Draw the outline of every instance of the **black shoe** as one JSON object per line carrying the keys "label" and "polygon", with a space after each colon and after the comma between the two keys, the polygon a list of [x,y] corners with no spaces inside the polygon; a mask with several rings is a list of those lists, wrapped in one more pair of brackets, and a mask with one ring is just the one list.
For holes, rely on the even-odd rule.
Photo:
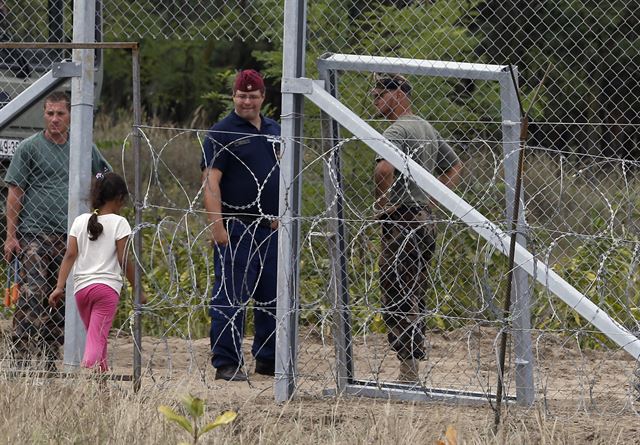
{"label": "black shoe", "polygon": [[275,363],[271,361],[260,360],[256,359],[255,369],[255,373],[268,376],[275,376]]}
{"label": "black shoe", "polygon": [[227,366],[222,366],[216,369],[215,380],[238,381],[247,381],[248,379],[246,374],[242,370],[239,366],[233,365],[225,365]]}

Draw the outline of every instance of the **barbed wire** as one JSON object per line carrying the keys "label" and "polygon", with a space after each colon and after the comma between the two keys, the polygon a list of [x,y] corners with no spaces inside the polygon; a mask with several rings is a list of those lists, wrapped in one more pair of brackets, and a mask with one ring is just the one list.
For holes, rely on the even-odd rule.
{"label": "barbed wire", "polygon": [[[639,95],[632,83],[639,63],[629,36],[617,37],[627,27],[633,30],[634,17],[610,1],[592,7],[554,2],[534,2],[537,9],[527,16],[513,8],[514,2],[483,2],[485,9],[466,10],[470,2],[349,2],[328,9],[321,0],[308,3],[307,65],[313,78],[315,61],[324,51],[481,63],[512,63],[519,68],[525,96],[550,58],[558,63],[534,116],[536,128],[527,147],[523,206],[527,224],[523,234],[531,251],[622,325],[637,335],[640,320],[637,265],[640,260],[637,219],[637,119]],[[294,314],[299,321],[298,382],[301,393],[316,395],[336,384],[335,320],[342,310],[336,307],[328,224],[337,222],[329,210],[340,200],[344,208],[345,256],[355,376],[381,385],[396,380],[398,363],[387,342],[379,280],[380,226],[384,220],[375,217],[373,183],[374,155],[362,140],[348,136],[329,147],[317,128],[326,122],[312,106],[303,116],[292,114],[280,118],[305,117],[302,215],[294,217],[300,224],[300,309]],[[204,386],[210,387],[209,307],[214,285],[214,254],[209,240],[211,227],[201,206],[203,188],[199,166],[206,130],[140,125],[144,147],[140,172],[134,172],[129,136],[123,139],[119,167],[130,185],[136,174],[142,175],[144,190],[142,198],[143,223],[133,229],[143,238],[143,251],[137,255],[150,300],[142,310],[145,373],[158,385],[180,373],[196,372]],[[425,297],[428,355],[419,375],[425,385],[486,392],[495,390],[496,343],[502,331],[521,314],[516,310],[505,320],[497,308],[508,270],[504,256],[436,203],[433,221],[439,233],[428,277],[429,289]],[[533,337],[537,394],[547,409],[571,414],[584,409],[598,415],[637,411],[637,364],[552,294],[545,286],[531,283],[533,328],[524,330]],[[410,77],[416,112],[428,118],[463,159],[466,171],[457,192],[506,234],[508,225],[500,111],[495,87],[481,81],[472,82]],[[278,54],[282,31],[283,1],[104,2],[104,39],[214,39],[269,42],[271,50]],[[20,41],[48,41],[46,2],[6,1],[5,38]],[[369,104],[370,79],[361,73],[341,73],[341,100],[379,130],[389,123],[375,116]],[[113,348],[113,368],[125,370],[130,360],[132,310],[130,298],[123,298]],[[29,70],[43,72],[60,54],[22,53],[5,57],[1,79],[13,79]],[[578,44],[554,40],[566,32],[554,32],[565,18]],[[13,98],[28,82],[20,81],[2,89]],[[515,358],[511,357],[507,385],[513,393]],[[242,344],[247,370],[253,364],[247,340]],[[266,57],[259,61],[277,77],[278,67]],[[338,173],[328,160],[340,156],[342,168]],[[66,37],[71,30],[67,13],[63,28]],[[2,314],[5,328],[12,312],[5,309]],[[514,22],[523,30],[510,39]],[[600,23],[609,12],[611,27]],[[329,183],[335,191],[329,197],[324,196]],[[547,11],[567,5],[554,16]],[[252,374],[250,384],[261,381]]]}
{"label": "barbed wire", "polygon": [[[300,330],[298,360],[300,390],[310,394],[332,386],[335,377],[333,325],[339,312],[330,296],[331,261],[326,241],[328,209],[337,197],[324,198],[323,172],[331,155],[339,152],[343,159],[342,189],[339,193],[347,212],[344,219],[351,300],[352,331],[357,377],[382,382],[394,381],[396,371],[395,356],[388,347],[380,302],[377,263],[380,219],[373,217],[373,162],[363,162],[362,155],[352,156],[349,145],[363,142],[350,137],[327,150],[320,148],[317,136],[303,139],[305,158],[303,173],[313,191],[303,196],[303,214],[296,218],[301,224]],[[188,349],[190,367],[201,376],[202,384],[210,385],[211,371],[208,356],[208,314],[213,283],[213,253],[208,237],[210,227],[195,198],[202,195],[199,166],[203,133],[202,129],[143,128],[144,151],[154,160],[144,183],[160,181],[162,188],[145,187],[144,224],[136,229],[145,239],[142,257],[145,283],[152,297],[142,313],[147,335],[169,342],[173,338],[179,344],[152,348],[153,363],[147,362],[147,371],[159,379],[181,372],[175,347]],[[423,384],[489,392],[494,387],[495,346],[501,330],[520,315],[516,310],[505,321],[495,309],[506,274],[506,260],[471,230],[441,209],[434,219],[440,233],[429,279],[431,289],[426,298],[430,354],[421,373]],[[527,331],[533,338],[539,396],[553,409],[565,403],[602,404],[605,392],[608,398],[603,410],[620,411],[634,405],[635,392],[626,390],[635,383],[634,363],[586,322],[580,322],[570,310],[543,287],[531,285],[535,296],[533,327]],[[628,282],[635,280],[639,241],[628,233],[617,234],[606,229],[617,214],[608,209],[601,228],[582,227],[580,232],[547,228],[548,221],[539,218],[527,224],[527,238],[539,256],[612,315],[635,333],[640,330],[634,313],[638,296],[634,291],[629,294]],[[476,206],[495,209],[489,219],[500,227],[506,227],[501,171],[503,159],[492,151],[492,143],[483,143],[476,152],[488,166],[471,170],[457,190]],[[605,187],[594,192],[608,199],[620,190],[629,195],[637,186],[633,177],[625,183],[610,179],[616,190]],[[610,381],[600,379],[598,368],[609,366],[617,362],[616,386]],[[169,200],[185,206],[168,206],[166,195],[170,189],[186,196]],[[591,260],[574,252],[592,249],[600,243]],[[551,152],[542,164],[555,171],[555,158]],[[124,148],[122,169],[132,169],[127,160],[130,149]],[[247,371],[251,369],[252,358],[244,343]],[[561,181],[568,182],[571,169],[564,169]],[[189,171],[192,178],[182,178],[175,170]],[[571,356],[559,368],[558,361],[563,353]],[[530,214],[530,204],[525,193],[525,214]],[[129,318],[119,320],[120,326],[127,326]],[[178,166],[176,158],[192,167]],[[625,162],[610,157],[612,163]],[[513,388],[512,375],[507,384]],[[177,180],[181,186],[170,187]],[[122,330],[116,337],[124,339]],[[592,208],[581,210],[587,215]],[[567,192],[565,200],[573,199]]]}

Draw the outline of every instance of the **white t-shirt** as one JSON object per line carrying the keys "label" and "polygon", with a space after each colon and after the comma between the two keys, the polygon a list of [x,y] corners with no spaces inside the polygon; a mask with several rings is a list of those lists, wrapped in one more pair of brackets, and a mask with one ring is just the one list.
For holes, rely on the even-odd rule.
{"label": "white t-shirt", "polygon": [[87,213],[79,216],[75,219],[70,230],[69,235],[77,238],[78,252],[73,271],[74,281],[74,293],[92,284],[105,284],[113,288],[116,292],[120,293],[123,284],[122,275],[122,270],[117,258],[116,241],[131,235],[131,228],[127,220],[121,216],[114,214],[98,215],[98,221],[103,227],[103,231],[96,240],[90,241],[87,226],[91,213]]}

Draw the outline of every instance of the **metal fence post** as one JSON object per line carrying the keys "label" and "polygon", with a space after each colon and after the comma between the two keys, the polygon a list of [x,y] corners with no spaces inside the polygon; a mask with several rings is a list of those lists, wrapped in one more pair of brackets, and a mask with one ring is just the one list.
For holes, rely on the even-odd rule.
{"label": "metal fence post", "polygon": [[142,271],[139,257],[142,253],[142,237],[139,229],[142,222],[142,185],[140,163],[140,148],[141,138],[139,126],[141,125],[141,103],[139,47],[135,46],[131,51],[132,56],[133,100],[133,141],[135,177],[134,181],[135,207],[135,226],[137,230],[134,235],[135,268],[134,283],[134,323],[133,334],[134,340],[133,363],[133,379],[134,391],[138,391],[141,385],[142,351],[141,338],[142,334],[140,309],[141,305],[142,280]]}
{"label": "metal fence post", "polygon": [[277,402],[283,402],[291,398],[295,390],[298,309],[299,303],[299,262],[300,240],[301,192],[303,114],[303,95],[287,92],[284,86],[287,79],[295,79],[304,76],[306,33],[306,0],[287,0],[285,3],[283,47],[282,130],[282,155],[280,169],[280,214],[278,279],[277,294],[276,365],[275,398]]}
{"label": "metal fence post", "polygon": [[[531,295],[527,272],[520,267],[516,267],[514,271],[514,279],[512,287],[512,293],[515,297],[512,301],[512,332],[514,345],[515,361],[516,396],[518,404],[528,406],[533,403],[535,396],[535,391],[533,379],[533,356],[531,342],[531,317],[530,313]],[[505,196],[506,202],[507,228],[513,219],[513,204],[515,197],[516,174],[518,167],[518,154],[520,147],[520,115],[516,90],[510,75],[507,71],[500,80],[501,92],[501,103],[505,183],[507,184]],[[526,239],[524,235],[526,228],[524,205],[520,205],[517,229],[517,243],[526,248]],[[517,76],[516,67],[513,74]],[[520,199],[524,197],[523,189]]]}
{"label": "metal fence post", "polygon": [[[340,140],[339,123],[322,111],[323,152],[327,154],[324,163],[325,204],[327,208],[327,238],[332,267],[329,288],[330,303],[334,312],[333,333],[336,355],[336,384],[338,393],[343,392],[347,384],[353,380],[354,375],[352,349],[349,286],[347,266],[348,262],[346,248],[346,231],[344,219],[341,149],[336,147]],[[325,87],[330,94],[337,98],[338,94],[338,75],[337,70],[329,70],[322,67],[320,59],[319,66],[319,78],[325,81]]]}
{"label": "metal fence post", "polygon": [[[91,181],[91,157],[93,141],[94,74],[94,49],[73,49],[73,61],[81,64],[81,77],[73,77],[71,81],[71,124],[70,135],[68,229],[76,217],[88,210],[88,200]],[[74,368],[79,366],[85,343],[85,330],[78,313],[73,295],[73,277],[69,276],[66,288],[64,356],[64,366]],[[93,43],[95,36],[95,0],[78,0],[74,2],[73,39],[74,43]]]}

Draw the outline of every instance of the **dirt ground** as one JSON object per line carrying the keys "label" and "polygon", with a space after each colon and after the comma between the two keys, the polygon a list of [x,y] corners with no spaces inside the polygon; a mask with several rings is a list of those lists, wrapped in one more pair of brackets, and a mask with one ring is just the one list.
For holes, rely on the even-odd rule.
{"label": "dirt ground", "polygon": [[[546,412],[568,417],[583,413],[596,416],[628,415],[637,421],[637,411],[640,406],[634,386],[636,382],[634,360],[623,351],[583,351],[566,340],[546,334],[540,334],[534,340],[534,366],[535,404],[543,406]],[[474,327],[446,333],[435,333],[430,336],[431,349],[428,360],[422,363],[420,375],[424,387],[476,393],[495,393],[497,381],[496,362],[497,333],[491,329]],[[196,384],[206,389],[214,387],[229,391],[240,401],[261,397],[272,400],[274,396],[272,379],[253,373],[253,364],[250,352],[252,338],[246,338],[243,347],[247,358],[246,369],[250,377],[249,383],[222,383],[213,380],[214,371],[209,362],[209,339],[153,338],[143,337],[143,375],[150,384],[165,384],[188,375],[196,377]],[[326,390],[336,390],[335,348],[331,336],[307,329],[301,331],[298,352],[297,396],[302,397],[322,397]],[[357,380],[370,382],[374,385],[394,382],[398,372],[398,361],[389,349],[384,335],[372,334],[353,338],[354,375]],[[126,373],[131,368],[133,345],[129,336],[121,335],[111,340],[110,350],[114,371]],[[514,372],[510,371],[506,373],[507,393],[515,398],[516,393]],[[477,400],[479,405],[491,410],[489,403],[482,396]],[[459,404],[462,400],[446,398],[449,402]],[[380,391],[380,397],[384,398],[389,396]],[[513,363],[507,365],[513,370]]]}
{"label": "dirt ground", "polygon": [[[623,351],[582,351],[569,340],[539,332],[534,338],[535,375],[535,403],[528,408],[511,404],[505,408],[503,415],[523,424],[539,424],[540,418],[551,419],[554,425],[578,439],[575,443],[589,443],[602,435],[602,431],[614,422],[624,439],[621,443],[640,443],[640,432],[638,410],[640,406],[635,389],[635,362]],[[207,399],[223,400],[231,408],[241,410],[271,410],[274,406],[274,379],[254,374],[250,352],[252,337],[246,338],[243,345],[247,359],[246,368],[250,377],[248,383],[214,381],[214,371],[210,364],[209,339],[157,338],[144,336],[142,346],[142,391],[179,389]],[[422,363],[421,376],[424,387],[487,393],[495,393],[497,334],[493,329],[476,327],[445,333],[431,333],[429,359]],[[306,328],[300,333],[296,400],[303,402],[305,407],[297,416],[316,421],[332,414],[339,398],[327,396],[326,391],[336,391],[335,347],[329,334]],[[364,336],[354,336],[353,347],[355,379],[371,381],[373,386],[393,382],[398,372],[398,362],[388,348],[385,335],[372,334]],[[485,426],[492,424],[494,413],[491,404],[481,397],[471,404],[450,397],[444,401],[434,398],[425,403],[392,402],[390,406],[400,414],[409,410],[424,410],[441,419],[463,419],[473,425]],[[114,374],[131,375],[133,361],[132,337],[121,331],[111,337],[109,353]],[[341,402],[348,410],[340,414],[344,419],[357,420],[368,416],[373,406],[379,406],[390,393],[378,392],[383,401],[353,396]],[[513,372],[509,372],[506,377],[508,395],[514,396],[516,392]],[[7,332],[8,322],[1,325]]]}

